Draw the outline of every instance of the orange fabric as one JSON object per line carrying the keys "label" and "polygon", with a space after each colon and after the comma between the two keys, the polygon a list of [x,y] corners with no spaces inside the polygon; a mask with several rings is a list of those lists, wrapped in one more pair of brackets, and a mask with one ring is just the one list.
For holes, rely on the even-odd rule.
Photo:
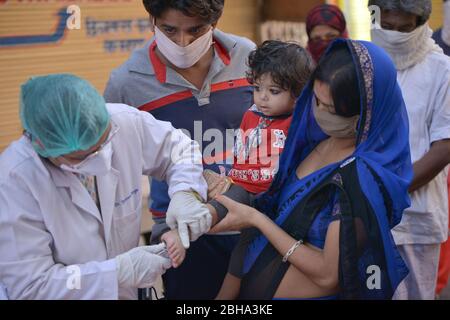
{"label": "orange fabric", "polygon": [[[438,278],[437,282],[436,293],[438,294],[447,286],[449,278],[450,272],[450,241],[448,240],[441,245],[440,258],[438,273]],[[448,179],[449,205],[449,213],[450,211],[450,176],[449,174]],[[449,230],[450,228],[450,220],[449,222]]]}

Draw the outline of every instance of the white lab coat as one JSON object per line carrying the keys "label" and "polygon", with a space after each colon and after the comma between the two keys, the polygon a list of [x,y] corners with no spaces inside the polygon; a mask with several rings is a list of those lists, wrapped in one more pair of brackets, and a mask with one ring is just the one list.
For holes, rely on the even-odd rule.
{"label": "white lab coat", "polygon": [[8,298],[6,290],[4,286],[0,283],[0,300],[8,300]]}
{"label": "white lab coat", "polygon": [[179,130],[175,130],[170,123],[156,120],[149,114],[124,105],[108,103],[107,108],[111,115],[111,121],[121,128],[111,140],[113,152],[111,173],[97,178],[101,212],[75,175],[60,169],[39,157],[26,137],[21,138],[9,146],[0,157],[0,281],[5,287],[10,299],[132,299],[137,297],[137,288],[118,288],[115,256],[137,246],[139,241],[141,218],[141,175],[149,175],[168,182],[170,196],[178,191],[193,189],[205,198],[207,186],[203,178],[201,161],[195,164],[178,161],[174,162],[174,153],[190,158],[193,153],[196,159],[202,159],[198,147]]}

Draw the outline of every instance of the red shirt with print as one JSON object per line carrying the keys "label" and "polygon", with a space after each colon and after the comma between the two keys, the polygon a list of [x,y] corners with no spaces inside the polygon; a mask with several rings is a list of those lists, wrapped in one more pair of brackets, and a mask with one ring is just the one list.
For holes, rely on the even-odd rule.
{"label": "red shirt with print", "polygon": [[278,165],[279,157],[284,147],[289,127],[292,119],[292,115],[287,116],[269,117],[265,116],[257,110],[255,105],[245,113],[239,129],[236,135],[236,139],[234,147],[234,164],[228,175],[236,184],[241,186],[249,192],[256,194],[266,191],[269,187],[278,169]]}

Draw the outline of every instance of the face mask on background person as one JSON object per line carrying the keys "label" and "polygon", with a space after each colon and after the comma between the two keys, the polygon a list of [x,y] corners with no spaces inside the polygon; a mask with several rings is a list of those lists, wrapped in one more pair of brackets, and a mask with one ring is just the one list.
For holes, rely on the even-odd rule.
{"label": "face mask on background person", "polygon": [[102,147],[99,151],[95,152],[79,163],[73,165],[61,164],[60,167],[63,170],[68,171],[74,173],[81,174],[89,176],[102,176],[106,174],[111,170],[112,154],[112,145],[109,141],[107,144]]}
{"label": "face mask on background person", "polygon": [[334,41],[334,39],[332,40],[327,40],[320,39],[316,40],[309,40],[308,43],[307,48],[313,58],[315,62],[318,62],[323,54],[330,44],[330,43]]}
{"label": "face mask on background person", "polygon": [[[308,43],[307,47],[316,63],[318,62],[330,43],[334,41],[335,38],[348,38],[347,23],[344,14],[337,6],[328,4],[320,4],[313,8],[308,14],[306,18],[306,30],[308,37]],[[331,34],[333,38],[329,38]],[[321,28],[320,32],[318,28]]]}
{"label": "face mask on background person", "polygon": [[356,115],[351,117],[345,117],[333,114],[327,111],[322,109],[318,107],[317,101],[315,101],[313,107],[313,113],[317,123],[324,133],[331,137],[342,138],[349,138],[356,137],[357,127],[359,116],[360,115]]}
{"label": "face mask on background person", "polygon": [[372,29],[371,32],[372,42],[386,50],[395,63],[397,70],[404,70],[422,61],[427,54],[431,51],[434,50],[441,52],[443,51],[440,49],[431,37],[433,32],[432,31],[428,24],[425,24],[408,33],[382,29]]}
{"label": "face mask on background person", "polygon": [[155,38],[158,49],[170,63],[181,69],[186,69],[191,67],[195,64],[206,54],[213,44],[213,28],[200,37],[190,44],[184,47],[179,46],[169,38],[158,28],[154,21]]}

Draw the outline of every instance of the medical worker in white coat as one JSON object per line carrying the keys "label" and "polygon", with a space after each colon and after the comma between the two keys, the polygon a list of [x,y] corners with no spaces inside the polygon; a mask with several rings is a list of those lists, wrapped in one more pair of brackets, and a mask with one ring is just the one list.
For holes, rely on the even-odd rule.
{"label": "medical worker in white coat", "polygon": [[173,128],[170,123],[155,120],[150,114],[119,104],[105,104],[104,100],[89,83],[75,76],[59,74],[32,78],[22,86],[20,115],[25,134],[10,145],[0,156],[0,281],[10,299],[137,299],[137,288],[151,287],[172,263],[164,252],[164,244],[138,247],[141,219],[141,175],[147,175],[167,181],[171,198],[167,219],[169,226],[178,228],[184,247],[210,229],[211,216],[200,200],[206,198],[207,185],[202,176],[201,155],[197,145],[180,131]]}

